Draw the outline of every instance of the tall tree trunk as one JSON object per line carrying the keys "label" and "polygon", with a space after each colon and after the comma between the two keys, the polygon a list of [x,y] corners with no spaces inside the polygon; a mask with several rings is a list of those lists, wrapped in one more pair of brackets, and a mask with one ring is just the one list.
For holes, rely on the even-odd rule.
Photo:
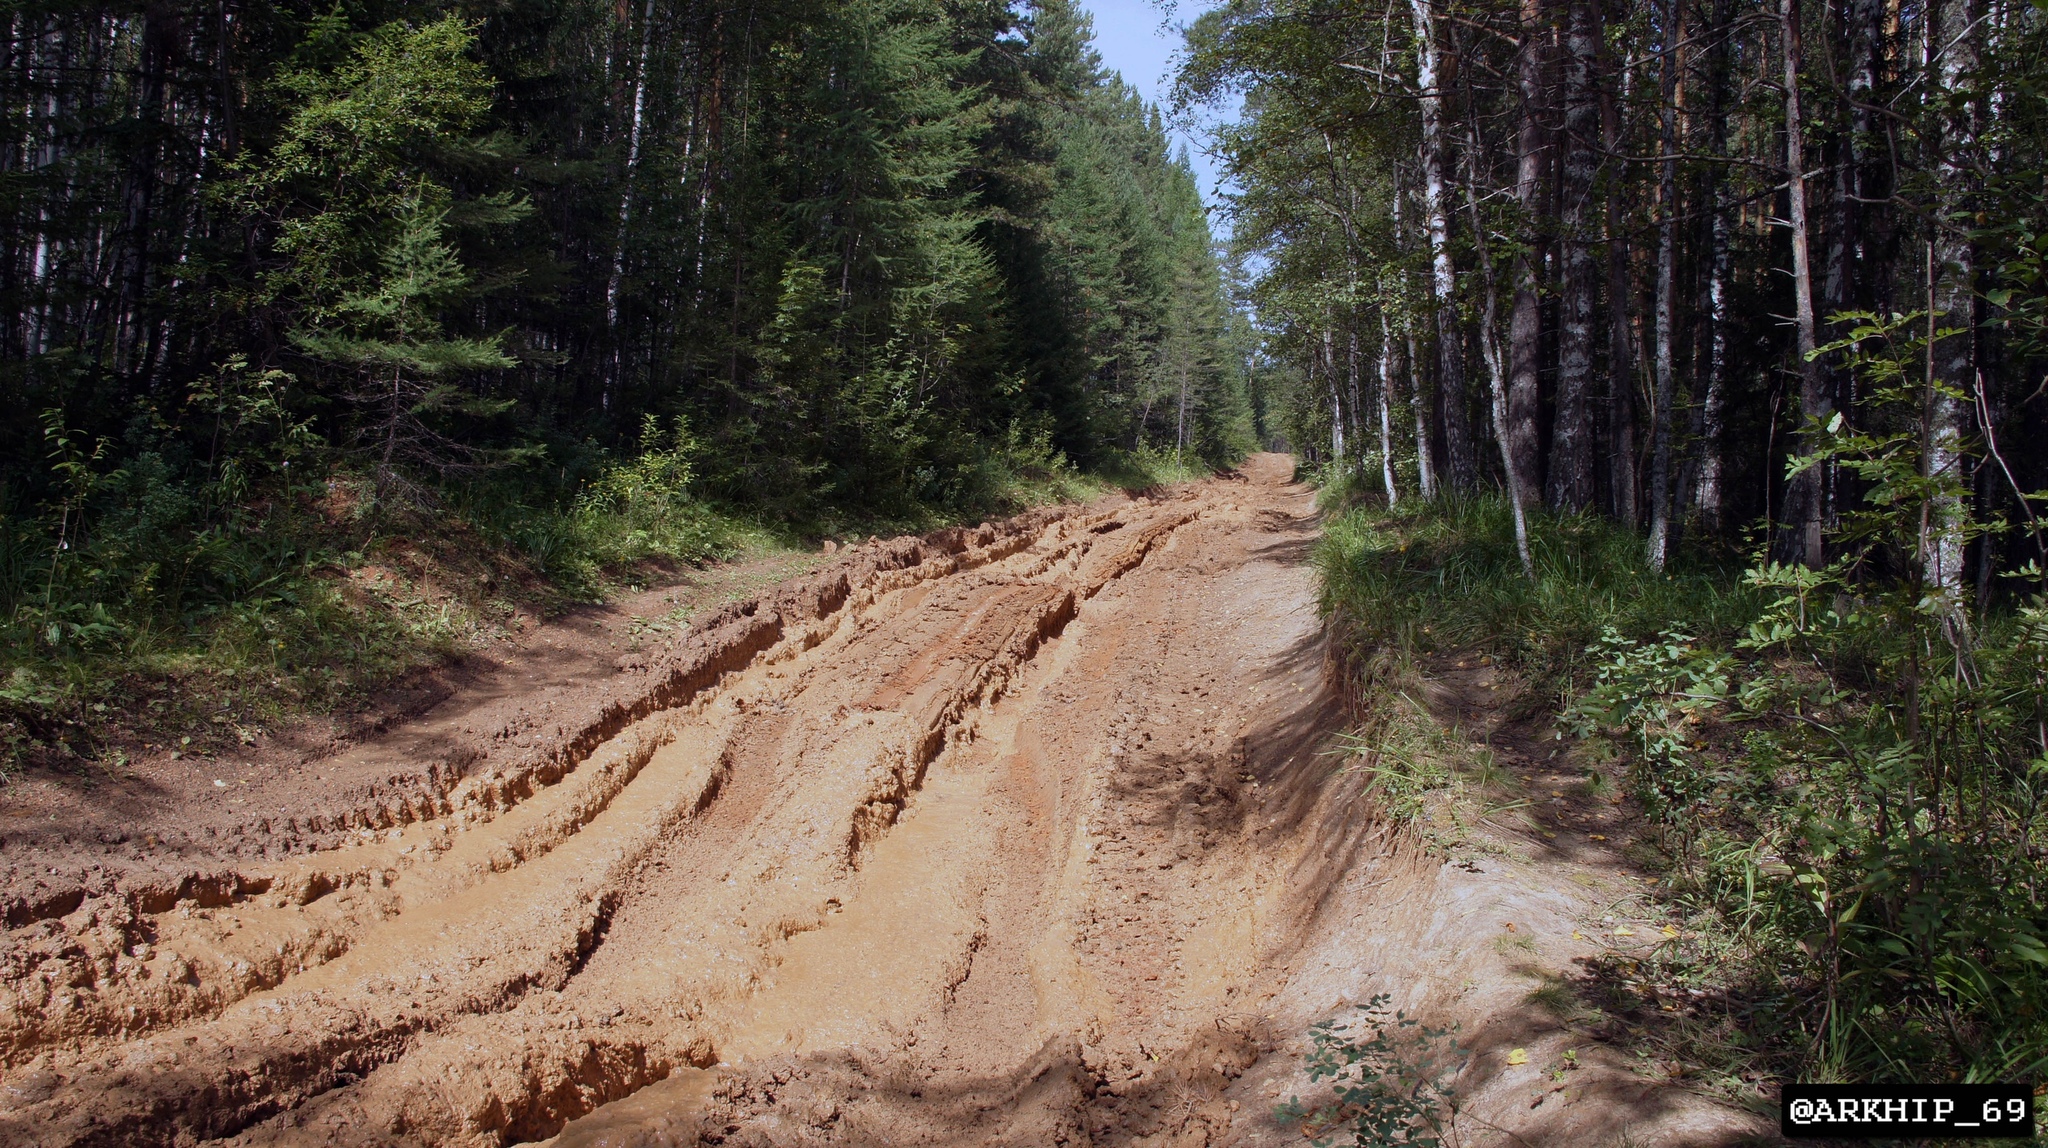
{"label": "tall tree trunk", "polygon": [[1393,335],[1386,309],[1383,305],[1379,310],[1382,344],[1379,359],[1379,384],[1378,399],[1379,443],[1383,483],[1389,509],[1398,506],[1399,493],[1395,474],[1393,456],[1392,407],[1397,354]]}
{"label": "tall tree trunk", "polygon": [[1882,206],[1890,193],[1888,151],[1880,118],[1878,84],[1893,71],[1887,64],[1896,27],[1895,0],[1848,0],[1849,39],[1847,72],[1849,189],[1856,202],[1856,228],[1849,251],[1858,274],[1850,280],[1860,291],[1863,303],[1880,311],[1889,310],[1890,285],[1896,276],[1890,272],[1896,258],[1890,236],[1896,214]]}
{"label": "tall tree trunk", "polygon": [[[1702,405],[1698,476],[1694,501],[1701,528],[1716,535],[1723,529],[1723,440],[1725,432],[1726,374],[1728,339],[1728,288],[1732,265],[1729,206],[1725,201],[1725,179],[1720,163],[1706,164],[1702,201],[1710,214],[1707,298],[1708,330],[1705,393]],[[1727,40],[1732,31],[1732,0],[1714,0],[1708,62],[1708,107],[1709,153],[1716,158],[1727,155],[1727,104],[1730,55]]]}
{"label": "tall tree trunk", "polygon": [[1601,0],[1571,0],[1566,33],[1567,62],[1561,191],[1562,295],[1560,304],[1559,359],[1546,502],[1559,512],[1583,511],[1594,502],[1593,432],[1587,398],[1593,369],[1593,327],[1597,273],[1587,226],[1598,159],[1594,137],[1599,125],[1599,99],[1596,87],[1601,29]]}
{"label": "tall tree trunk", "polygon": [[[1929,314],[1931,371],[1924,413],[1924,467],[1937,492],[1926,522],[1920,558],[1925,585],[1941,594],[1952,627],[1962,623],[1963,508],[1963,396],[1976,393],[1975,251],[1967,228],[1957,220],[1971,209],[1980,108],[1973,97],[1951,103],[1942,114],[1937,170],[1940,205],[1933,218],[1929,255]],[[1931,66],[1937,92],[1963,94],[1980,62],[1981,26],[1975,0],[1942,0],[1931,28],[1938,29]]]}
{"label": "tall tree trunk", "polygon": [[221,119],[222,161],[232,161],[239,151],[238,108],[238,89],[228,0],[215,0],[215,74],[218,110]]}
{"label": "tall tree trunk", "polygon": [[1526,231],[1513,263],[1514,291],[1510,320],[1505,454],[1506,464],[1515,471],[1517,491],[1532,502],[1542,493],[1540,359],[1542,334],[1539,273],[1543,262],[1546,172],[1550,144],[1545,119],[1546,83],[1542,0],[1521,0],[1520,39],[1517,52],[1518,110],[1516,194]]}
{"label": "tall tree trunk", "polygon": [[1678,226],[1677,179],[1678,118],[1683,35],[1681,10],[1677,0],[1666,0],[1661,34],[1664,41],[1660,75],[1658,209],[1659,218],[1655,318],[1653,441],[1651,472],[1651,519],[1646,559],[1653,570],[1661,571],[1666,563],[1672,525],[1673,438],[1676,394],[1675,325]]}
{"label": "tall tree trunk", "polygon": [[[1617,521],[1632,529],[1639,524],[1640,500],[1637,484],[1637,455],[1635,402],[1635,371],[1638,356],[1631,321],[1634,301],[1628,266],[1628,249],[1620,196],[1610,190],[1605,199],[1605,231],[1609,308],[1609,413],[1608,426],[1612,511]],[[1610,156],[1619,155],[1622,146],[1620,112],[1613,92],[1601,92],[1603,150]]]}
{"label": "tall tree trunk", "polygon": [[[1814,356],[1818,344],[1810,254],[1810,236],[1806,188],[1804,130],[1799,82],[1803,69],[1802,30],[1800,0],[1781,0],[1780,14],[1788,193],[1788,217],[1791,233],[1795,304],[1796,349],[1801,383],[1801,415],[1809,428],[1827,415],[1831,408],[1823,373]],[[1792,532],[1788,555],[1812,568],[1824,563],[1825,486],[1822,467],[1807,467],[1788,484],[1787,513]],[[1803,448],[1810,452],[1818,446],[1810,433],[1804,433]]]}
{"label": "tall tree trunk", "polygon": [[1404,326],[1405,360],[1411,385],[1409,406],[1417,454],[1419,496],[1426,500],[1434,499],[1438,493],[1431,430],[1433,422],[1429,389],[1426,384],[1415,330],[1412,321]]}
{"label": "tall tree trunk", "polygon": [[125,206],[123,268],[116,324],[116,371],[126,372],[137,359],[146,365],[148,357],[143,347],[144,307],[149,278],[154,188],[163,175],[158,169],[158,135],[165,129],[162,120],[167,70],[176,41],[176,13],[167,5],[153,3],[145,8],[139,48],[139,78],[136,116],[139,139],[134,145],[124,194]]}
{"label": "tall tree trunk", "polygon": [[[1428,393],[1419,356],[1413,318],[1411,313],[1403,316],[1402,329],[1405,350],[1404,361],[1409,381],[1409,408],[1412,419],[1417,466],[1418,494],[1425,501],[1436,498],[1437,490],[1431,444]],[[1403,222],[1403,206],[1407,194],[1401,165],[1395,166],[1395,185],[1391,209],[1396,254],[1403,262],[1399,282],[1400,295],[1405,301],[1409,296],[1409,282],[1405,266],[1408,233]]]}
{"label": "tall tree trunk", "polygon": [[1183,450],[1189,445],[1188,436],[1188,421],[1190,402],[1190,391],[1191,373],[1184,362],[1179,369],[1179,389],[1176,407],[1176,437],[1175,458],[1176,466],[1180,463]]}
{"label": "tall tree trunk", "polygon": [[[1873,94],[1882,0],[1846,0],[1838,6],[1829,5],[1829,12],[1840,17],[1839,55],[1843,63],[1842,83],[1836,95],[1833,168],[1834,188],[1829,204],[1820,319],[1848,309],[1862,309],[1859,267],[1863,253],[1862,223],[1867,212],[1863,184],[1870,123],[1869,101]],[[1845,408],[1851,403],[1852,374],[1844,366],[1826,368],[1833,377],[1834,402]],[[1847,334],[1849,324],[1829,322],[1829,341]]]}
{"label": "tall tree trunk", "polygon": [[1361,388],[1361,367],[1357,311],[1360,304],[1360,244],[1356,226],[1357,196],[1355,183],[1345,176],[1330,137],[1326,131],[1323,136],[1332,185],[1332,199],[1342,201],[1340,216],[1344,238],[1347,276],[1347,384],[1349,404],[1348,438],[1360,452],[1359,461],[1363,464],[1366,438]]}
{"label": "tall tree trunk", "polygon": [[[1826,5],[1824,19],[1833,26],[1831,59],[1840,61],[1841,72],[1826,108],[1832,117],[1826,150],[1818,159],[1832,170],[1833,184],[1815,240],[1822,245],[1816,308],[1819,341],[1833,342],[1848,335],[1855,323],[1831,317],[1852,310],[1876,309],[1869,298],[1862,232],[1869,209],[1862,184],[1868,158],[1869,106],[1873,93],[1882,0],[1844,0]],[[1835,357],[1816,364],[1831,409],[1849,410],[1855,407],[1857,380],[1845,360]],[[1819,475],[1824,533],[1835,528],[1840,508],[1855,495],[1843,485],[1856,479],[1830,461]]]}
{"label": "tall tree trunk", "polygon": [[1324,327],[1321,334],[1322,351],[1321,355],[1325,379],[1331,407],[1331,464],[1341,469],[1347,460],[1345,432],[1345,418],[1336,374],[1332,335],[1329,326],[1329,318],[1326,313]]}
{"label": "tall tree trunk", "polygon": [[1465,155],[1467,175],[1464,185],[1465,199],[1476,255],[1480,264],[1483,291],[1480,342],[1488,375],[1491,416],[1501,453],[1519,560],[1527,577],[1534,579],[1533,561],[1528,540],[1525,497],[1510,446],[1511,436],[1507,370],[1497,336],[1497,310],[1498,286],[1487,233],[1478,206],[1476,186],[1478,182],[1477,159],[1482,150],[1475,121],[1468,126],[1468,144]]}
{"label": "tall tree trunk", "polygon": [[1471,493],[1477,486],[1478,468],[1468,420],[1463,332],[1458,320],[1455,271],[1450,247],[1440,70],[1434,32],[1433,0],[1410,0],[1417,48],[1419,107],[1422,130],[1420,156],[1426,224],[1432,264],[1432,289],[1436,312],[1439,405],[1444,434],[1448,483],[1453,493]]}
{"label": "tall tree trunk", "polygon": [[1347,379],[1349,424],[1349,440],[1359,452],[1359,461],[1362,467],[1366,448],[1365,418],[1361,385],[1362,368],[1358,334],[1356,327],[1357,318],[1355,311],[1347,325]]}
{"label": "tall tree trunk", "polygon": [[612,260],[606,288],[606,335],[611,358],[602,397],[603,408],[609,411],[615,390],[624,379],[624,351],[619,333],[619,302],[625,262],[625,248],[633,207],[635,179],[639,165],[644,118],[648,62],[651,48],[654,0],[646,0],[635,72],[628,136],[627,156],[623,175],[612,252]]}

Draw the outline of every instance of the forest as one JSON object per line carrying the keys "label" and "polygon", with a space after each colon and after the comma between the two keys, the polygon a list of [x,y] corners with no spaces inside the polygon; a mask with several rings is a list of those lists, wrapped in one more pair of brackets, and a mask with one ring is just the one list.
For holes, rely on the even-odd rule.
{"label": "forest", "polygon": [[[1521,675],[1577,760],[1618,759],[1657,831],[1650,861],[1698,940],[1616,976],[1626,989],[1714,1001],[1708,1020],[1659,1031],[1673,1060],[1740,1091],[1756,1077],[2029,1079],[2048,1063],[2042,802],[2048,767],[2048,575],[2044,272],[2048,270],[2048,6],[2004,0],[1519,0],[1229,0],[1192,22],[1177,94],[1185,107],[1245,106],[1216,142],[1237,189],[1230,211],[1267,369],[1287,378],[1274,414],[1339,509],[1322,552],[1325,599],[1386,732],[1431,657],[1490,652]],[[1450,784],[1411,772],[1391,787]]]}
{"label": "forest", "polygon": [[493,560],[476,578],[588,598],[608,575],[647,559],[702,560],[734,522],[814,534],[850,523],[913,523],[1009,506],[1018,480],[1164,459],[1183,468],[1231,462],[1254,439],[1245,340],[1192,176],[1168,146],[1158,112],[1099,63],[1085,14],[1063,0],[1017,9],[995,0],[868,0],[728,6],[684,0],[517,0],[511,3],[137,3],[13,4],[0,54],[0,408],[0,590],[9,757],[79,736],[81,706],[105,703],[117,678],[148,695],[241,671],[314,698],[385,679],[450,634],[447,609],[426,620],[335,587],[395,540]]}
{"label": "forest", "polygon": [[[1524,506],[1601,515],[1648,531],[1657,556],[1685,535],[1727,539],[1768,521],[1778,556],[1817,567],[1832,553],[1826,538],[1869,484],[1840,460],[1787,472],[1786,460],[1812,454],[1833,423],[1880,402],[1888,378],[1870,356],[1935,384],[1925,432],[1938,454],[1927,472],[1952,475],[1929,575],[1948,592],[1981,603],[2024,586],[2000,575],[2039,553],[2027,491],[2043,486],[2042,460],[2017,444],[2041,441],[2043,137],[2039,10],[2025,3],[1745,5],[1732,1],[1607,9],[1597,2],[1500,5],[1231,4],[1195,27],[1181,96],[1194,104],[1243,90],[1251,110],[1219,140],[1244,188],[1234,214],[1240,244],[1272,260],[1253,293],[1273,349],[1304,381],[1288,430],[1313,456],[1365,467],[1388,500],[1499,485]],[[2025,523],[2022,533],[1969,529],[1970,520]]]}
{"label": "forest", "polygon": [[[1600,983],[1691,1003],[1629,1036],[1740,1100],[1771,1079],[2024,1079],[2048,1071],[2048,451],[2048,2],[2005,0],[1240,0],[1186,11],[1173,108],[1155,108],[1103,64],[1074,0],[612,0],[73,1],[11,6],[0,76],[0,785],[27,768],[97,777],[145,735],[180,754],[232,750],[230,731],[340,709],[506,624],[728,554],[749,531],[802,542],[977,520],[1039,502],[1232,467],[1255,447],[1289,450],[1321,493],[1320,592],[1381,803],[1398,811],[1461,781],[1415,729],[1411,687],[1449,656],[1500,665],[1590,788],[1615,773],[1651,829],[1633,861],[1656,873],[1675,943]],[[1219,232],[1165,120],[1240,105],[1209,143],[1228,179]]]}

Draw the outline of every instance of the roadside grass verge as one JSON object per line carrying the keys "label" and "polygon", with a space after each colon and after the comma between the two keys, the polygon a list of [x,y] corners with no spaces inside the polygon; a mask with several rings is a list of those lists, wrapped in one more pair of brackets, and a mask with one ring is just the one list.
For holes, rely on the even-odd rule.
{"label": "roadside grass verge", "polygon": [[1522,573],[1508,508],[1499,498],[1374,507],[1338,488],[1318,556],[1323,608],[1333,623],[1366,741],[1377,743],[1375,782],[1398,812],[1424,808],[1413,794],[1455,787],[1439,761],[1399,769],[1430,736],[1412,699],[1417,666],[1435,656],[1492,657],[1527,683],[1516,718],[1557,738],[1562,762],[1620,782],[1644,812],[1648,828],[1627,856],[1659,873],[1655,896],[1681,928],[1653,957],[1590,968],[1569,987],[1580,1006],[1629,1020],[1616,1030],[1636,1047],[1716,1079],[1977,1080],[2038,1078],[2048,1065],[2048,854],[2042,834],[2048,767],[2039,742],[2048,656],[2048,612],[2033,599],[1948,627],[1913,593],[1860,551],[1824,571],[1794,570],[1719,554],[1681,553],[1664,573],[1646,567],[1639,538],[1597,519],[1538,516],[1530,523],[1535,578]]}
{"label": "roadside grass verge", "polygon": [[1683,554],[1662,574],[1646,567],[1639,538],[1596,517],[1544,518],[1531,526],[1530,544],[1537,577],[1524,577],[1514,543],[1511,512],[1503,498],[1405,502],[1394,510],[1362,506],[1329,519],[1317,558],[1323,611],[1357,649],[1425,655],[1454,650],[1477,650],[1500,660],[1552,700],[1562,702],[1587,678],[1593,657],[1588,651],[1609,627],[1626,636],[1647,638],[1675,626],[1729,640],[1755,613],[1759,596],[1740,585],[1741,563],[1721,555]]}

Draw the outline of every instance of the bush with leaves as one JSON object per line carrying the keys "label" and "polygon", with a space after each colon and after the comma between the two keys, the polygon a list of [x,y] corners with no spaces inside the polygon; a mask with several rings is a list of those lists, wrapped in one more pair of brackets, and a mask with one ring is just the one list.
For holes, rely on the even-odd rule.
{"label": "bush with leaves", "polygon": [[[2035,1076],[2048,1068],[2048,852],[2039,830],[2048,783],[2048,605],[2038,596],[2009,613],[1972,615],[1938,557],[2006,524],[1973,518],[1958,467],[1946,466],[1928,414],[1936,402],[1968,400],[1922,372],[1930,333],[1924,315],[1854,315],[1851,335],[1829,350],[1844,352],[1869,388],[1862,404],[1811,428],[1816,449],[1796,466],[1836,465],[1857,476],[1865,493],[1833,535],[1840,557],[1819,570],[1759,561],[1744,580],[1769,600],[1725,652],[1676,631],[1646,642],[1611,634],[1596,648],[1597,682],[1572,713],[1578,731],[1621,730],[1635,753],[1639,796],[1677,842],[1679,864],[1721,857],[1691,873],[1731,917],[1773,923],[1756,950],[1811,1006],[1801,1019],[1807,1071],[1854,1078],[1923,1079],[1934,1073],[1983,1080]],[[1704,756],[1700,729],[1709,719],[1743,730],[1739,766]],[[1703,849],[1702,835],[1755,842],[1745,850]]]}
{"label": "bush with leaves", "polygon": [[2048,732],[2048,601],[2034,591],[2043,572],[2033,563],[2003,572],[1981,599],[1957,583],[1956,553],[2035,526],[1979,515],[1966,476],[2004,473],[1992,439],[1956,435],[1950,414],[1982,403],[1968,390],[1930,378],[1928,344],[1956,337],[1920,314],[1835,316],[1845,338],[1831,348],[1859,377],[1857,404],[1810,424],[1798,468],[1832,467],[1847,475],[1858,499],[1841,506],[1826,565],[1814,569],[1755,557],[1741,573],[1682,552],[1665,575],[1645,570],[1628,535],[1581,519],[1533,519],[1534,581],[1519,571],[1506,509],[1480,500],[1352,511],[1331,523],[1322,553],[1326,606],[1367,650],[1490,650],[1562,700],[1561,727],[1618,746],[1670,867],[1663,890],[1712,936],[1722,959],[1713,982],[1745,1003],[1743,1042],[1783,1071],[1833,1079],[2019,1079],[2048,1072]]}
{"label": "bush with leaves", "polygon": [[535,515],[515,536],[544,572],[575,592],[596,594],[604,574],[635,562],[656,559],[701,563],[729,546],[727,525],[689,495],[700,445],[683,416],[677,416],[665,432],[651,413],[642,422],[642,451],[633,458],[605,466],[563,513]]}
{"label": "bush with leaves", "polygon": [[1466,1052],[1452,1037],[1452,1029],[1428,1027],[1402,1013],[1388,1014],[1386,993],[1356,1007],[1359,1014],[1348,1023],[1337,1019],[1325,1020],[1311,1027],[1307,1067],[1311,1081],[1330,1084],[1332,1100],[1312,1106],[1292,1097],[1278,1108],[1280,1119],[1301,1122],[1304,1135],[1320,1148],[1339,1143],[1341,1134],[1359,1148],[1436,1148],[1449,1132],[1456,1113],[1456,1092],[1451,1083],[1467,1062]]}

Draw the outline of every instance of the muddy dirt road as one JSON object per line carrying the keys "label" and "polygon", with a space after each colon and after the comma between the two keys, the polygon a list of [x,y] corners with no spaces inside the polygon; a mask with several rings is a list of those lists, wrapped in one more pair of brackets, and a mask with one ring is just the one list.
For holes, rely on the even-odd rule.
{"label": "muddy dirt road", "polygon": [[[47,1145],[556,1145],[1277,1144],[1299,1137],[1272,1119],[1272,1100],[1300,1086],[1301,1029],[1379,984],[1420,1005],[1465,1001],[1467,1016],[1510,1015],[1527,990],[1475,940],[1517,913],[1527,934],[1561,938],[1585,897],[1452,868],[1374,814],[1324,748],[1336,721],[1306,555],[1315,531],[1311,492],[1289,483],[1290,459],[1263,455],[1237,474],[1156,496],[1039,512],[992,526],[868,545],[709,620],[629,673],[491,728],[457,727],[414,769],[322,798],[317,784],[184,844],[169,867],[131,841],[92,864],[38,872],[13,849],[0,997],[0,1143]],[[1483,1039],[1475,1097],[1499,1094],[1489,1129],[1523,1112],[1519,1081]],[[1500,1142],[1588,1143],[1582,1118]],[[1558,1026],[1521,1016],[1493,1042],[1535,1043]]]}
{"label": "muddy dirt road", "polygon": [[332,810],[314,852],[242,862],[209,881],[58,896],[17,930],[75,942],[69,960],[17,961],[0,1025],[8,1059],[0,1137],[11,1143],[502,1144],[557,1135],[578,1144],[619,1123],[688,1143],[698,1125],[730,1142],[1085,1141],[1114,1127],[1199,1122],[1190,1082],[1235,1075],[1256,1055],[1258,979],[1308,917],[1364,822],[1326,815],[1329,767],[1310,752],[1330,720],[1305,553],[1313,532],[1310,494],[1286,483],[1288,460],[1266,455],[1241,474],[1168,495],[871,547],[705,626],[680,649],[551,727],[496,739],[527,743],[363,810]]}

